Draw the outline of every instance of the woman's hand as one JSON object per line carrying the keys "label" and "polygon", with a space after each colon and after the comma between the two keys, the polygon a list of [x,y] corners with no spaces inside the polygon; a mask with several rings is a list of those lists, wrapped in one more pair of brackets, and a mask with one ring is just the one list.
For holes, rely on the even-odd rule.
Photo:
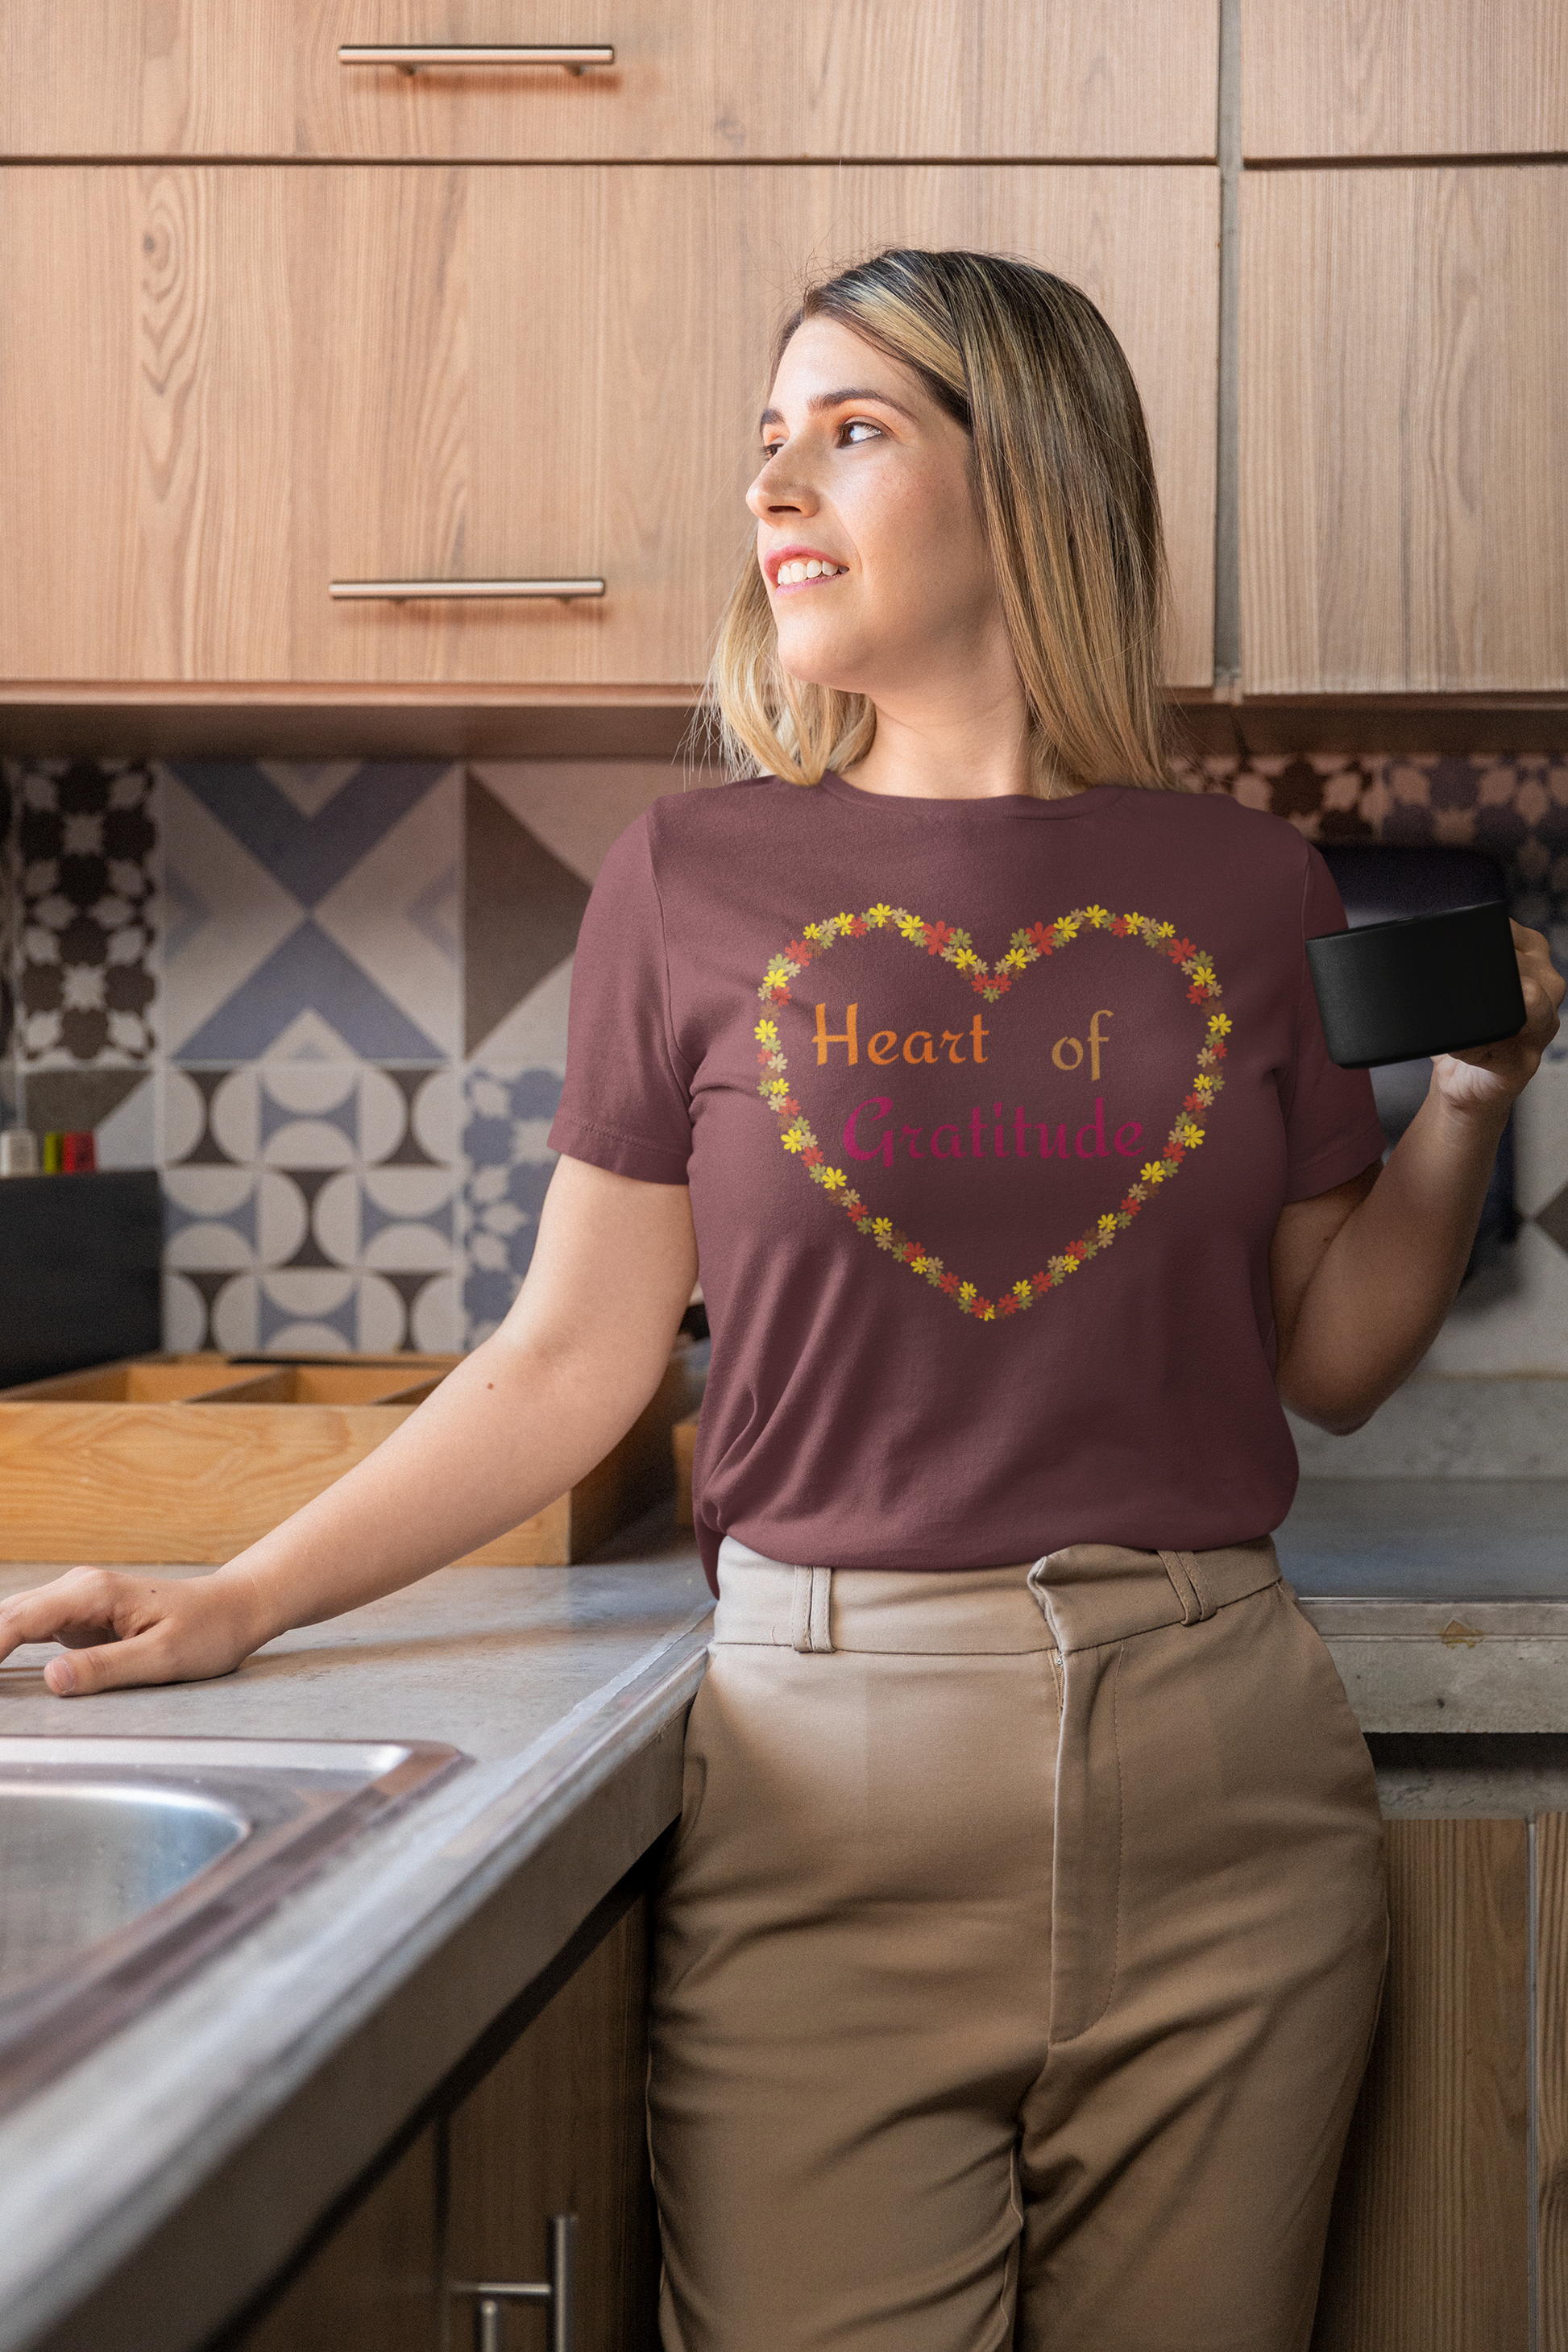
{"label": "woman's hand", "polygon": [[1516,922],[1511,925],[1527,1016],[1523,1028],[1514,1036],[1483,1047],[1435,1057],[1434,1080],[1436,1090],[1450,1108],[1462,1112],[1506,1108],[1533,1076],[1544,1052],[1559,1031],[1558,1011],[1568,986],[1553,967],[1545,938]]}
{"label": "woman's hand", "polygon": [[24,1643],[59,1642],[70,1654],[52,1660],[44,1671],[47,1686],[58,1696],[82,1696],[117,1686],[203,1679],[229,1674],[276,1629],[265,1622],[257,1587],[243,1572],[212,1574],[185,1579],[139,1576],[85,1567],[73,1570],[52,1582],[0,1601],[0,1661]]}

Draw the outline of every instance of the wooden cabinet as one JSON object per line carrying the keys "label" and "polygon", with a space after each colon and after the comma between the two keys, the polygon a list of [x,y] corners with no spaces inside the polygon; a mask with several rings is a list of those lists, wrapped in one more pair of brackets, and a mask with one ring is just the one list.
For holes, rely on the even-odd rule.
{"label": "wooden cabinet", "polygon": [[[7,0],[0,153],[14,155],[531,159],[1074,156],[1110,159],[1215,154],[1217,13],[1210,0],[1164,0],[1154,14],[1132,0],[532,0],[525,12],[502,0]],[[608,43],[616,62],[574,77],[555,67],[447,67],[405,76],[394,67],[342,64],[341,44]]]}
{"label": "wooden cabinet", "polygon": [[1568,13],[1558,0],[1240,0],[1242,150],[1248,158],[1394,157],[1561,153],[1568,150]]}
{"label": "wooden cabinet", "polygon": [[1241,617],[1244,685],[1249,693],[1563,690],[1568,685],[1568,304],[1563,300],[1568,239],[1568,166],[1534,165],[1247,173],[1242,186],[1240,446]]}
{"label": "wooden cabinet", "polygon": [[[1530,1825],[1523,1820],[1394,1821],[1387,1825],[1392,1939],[1383,2014],[1338,2187],[1312,2352],[1531,2352],[1529,2077]],[[1542,1972],[1543,1983],[1568,1956],[1561,1946]]]}
{"label": "wooden cabinet", "polygon": [[[472,2089],[458,2089],[255,2323],[226,2335],[223,2352],[463,2352],[474,2339],[473,2299],[451,2291],[464,2283],[542,2281],[547,2275],[548,2216],[576,2214],[575,2336],[576,2352],[656,2352],[659,2254],[646,2142],[647,1897],[641,1894]],[[520,2345],[544,2341],[541,2315],[519,2311],[505,2340]],[[478,2053],[466,2080],[493,2053]]]}
{"label": "wooden cabinet", "polygon": [[[1183,686],[1210,679],[1215,446],[1218,175],[1205,167],[205,167],[14,166],[1,213],[0,473],[7,486],[7,532],[0,551],[0,646],[18,680],[622,685],[693,683],[750,531],[743,504],[773,329],[803,272],[891,241],[1021,252],[1086,287],[1121,336],[1144,394],[1166,510],[1177,617],[1168,671]],[[602,603],[334,604],[331,579],[585,575],[606,579]]]}

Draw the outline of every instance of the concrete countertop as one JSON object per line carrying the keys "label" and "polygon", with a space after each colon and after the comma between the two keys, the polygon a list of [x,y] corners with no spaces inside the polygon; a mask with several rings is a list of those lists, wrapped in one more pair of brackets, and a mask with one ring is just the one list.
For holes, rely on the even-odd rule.
{"label": "concrete countertop", "polygon": [[1568,1479],[1360,1477],[1303,1479],[1294,1507],[1276,1537],[1283,1570],[1332,1654],[1364,1732],[1372,1733],[1561,1733],[1568,1730]]}
{"label": "concrete countertop", "polygon": [[[227,1950],[0,2120],[0,2352],[188,2352],[245,2305],[508,2005],[521,1997],[679,1812],[684,1715],[703,1672],[710,1603],[689,1538],[642,1530],[581,1568],[449,1570],[340,1621],[283,1636],[225,1681],[56,1700],[41,1681],[47,1651],[23,1650],[0,1668],[0,1732],[439,1740],[476,1761],[354,1845]],[[14,1591],[59,1571],[5,1567],[0,1590]]]}

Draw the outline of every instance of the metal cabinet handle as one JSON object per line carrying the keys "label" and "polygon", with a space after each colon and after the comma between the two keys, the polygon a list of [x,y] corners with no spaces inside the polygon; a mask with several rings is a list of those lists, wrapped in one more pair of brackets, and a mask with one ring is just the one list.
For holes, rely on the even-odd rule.
{"label": "metal cabinet handle", "polygon": [[533,598],[577,599],[604,597],[607,585],[602,577],[575,578],[429,579],[331,581],[328,594],[336,601],[484,600]]}
{"label": "metal cabinet handle", "polygon": [[612,44],[531,45],[406,43],[403,44],[343,44],[338,49],[339,62],[346,66],[392,66],[408,75],[427,68],[500,67],[556,67],[579,76],[591,68],[613,66],[616,55]]}
{"label": "metal cabinet handle", "polygon": [[509,2303],[547,2306],[549,2313],[549,2352],[574,2352],[574,2263],[576,2216],[566,2213],[550,2218],[549,2279],[545,2282],[453,2282],[447,2290],[451,2296],[475,2299],[475,2352],[503,2352],[502,2307]]}

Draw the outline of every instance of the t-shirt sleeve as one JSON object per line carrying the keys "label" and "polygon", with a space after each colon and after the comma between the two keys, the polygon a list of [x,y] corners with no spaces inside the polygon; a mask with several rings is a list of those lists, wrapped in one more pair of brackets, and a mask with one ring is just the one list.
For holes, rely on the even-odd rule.
{"label": "t-shirt sleeve", "polygon": [[582,921],[571,978],[566,1076],[549,1140],[554,1150],[616,1173],[654,1183],[685,1184],[692,1141],[689,1078],[674,1045],[662,913],[653,866],[647,819],[645,815],[618,838],[605,861]]}
{"label": "t-shirt sleeve", "polygon": [[1280,1084],[1288,1153],[1285,1198],[1288,1202],[1308,1199],[1349,1181],[1382,1156],[1385,1145],[1367,1072],[1340,1069],[1330,1058],[1305,950],[1305,940],[1347,928],[1340,896],[1325,862],[1315,849],[1308,848],[1301,908],[1300,989],[1292,1061]]}

